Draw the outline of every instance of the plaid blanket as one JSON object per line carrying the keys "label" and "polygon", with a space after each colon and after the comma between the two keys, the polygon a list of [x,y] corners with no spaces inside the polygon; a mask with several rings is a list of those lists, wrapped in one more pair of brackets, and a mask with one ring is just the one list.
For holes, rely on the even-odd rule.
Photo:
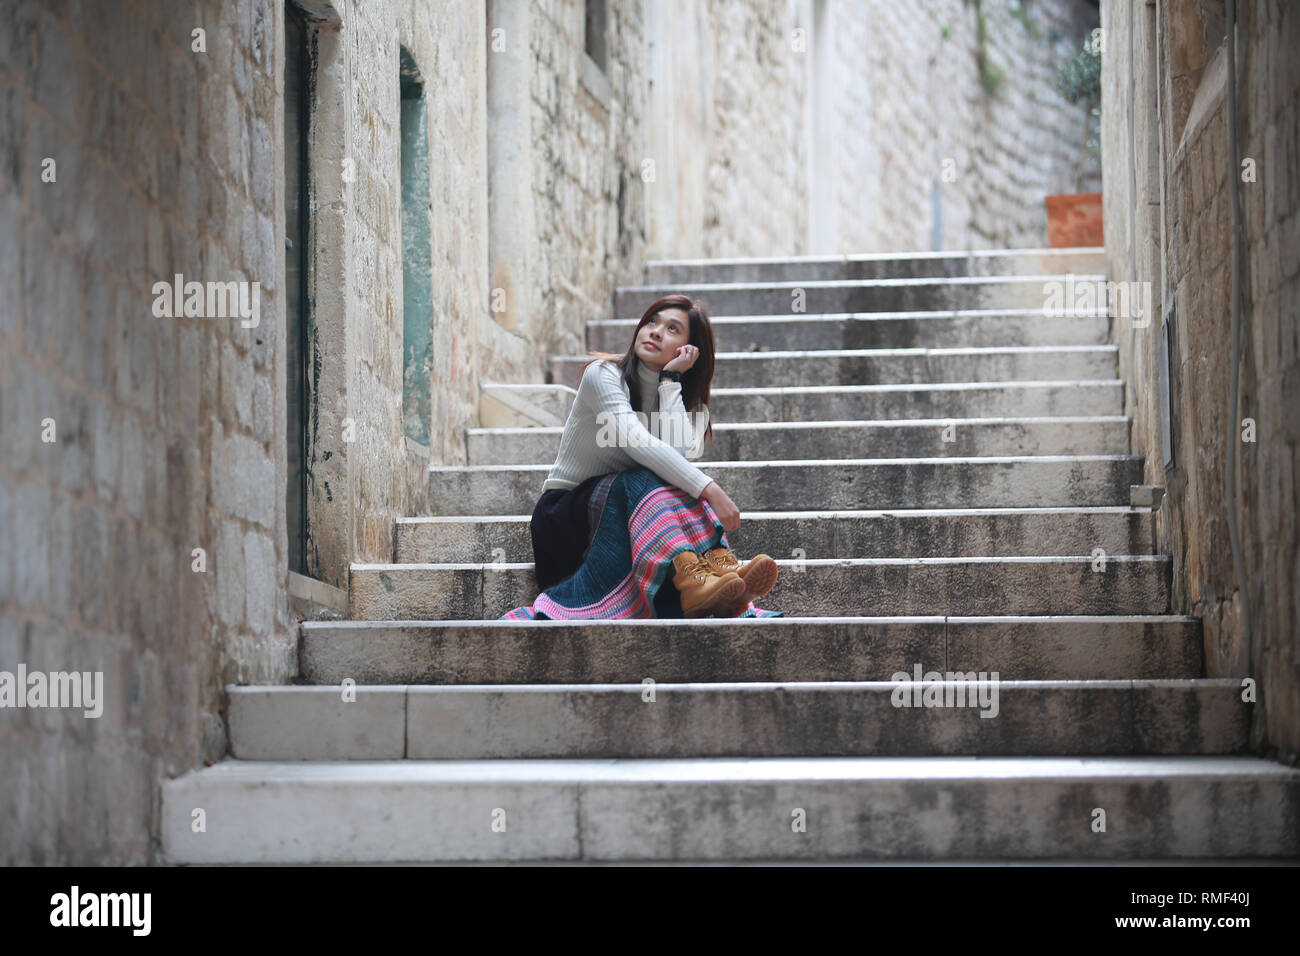
{"label": "plaid blanket", "polygon": [[[686,550],[702,554],[716,547],[730,548],[721,521],[708,503],[672,486],[645,467],[639,467],[605,476],[593,491],[590,504],[595,531],[585,562],[573,575],[539,594],[532,605],[515,608],[500,616],[502,620],[574,619],[683,618],[680,595],[675,587],[664,587],[674,576],[673,557]],[[760,609],[752,603],[740,617],[782,617],[783,612]]]}

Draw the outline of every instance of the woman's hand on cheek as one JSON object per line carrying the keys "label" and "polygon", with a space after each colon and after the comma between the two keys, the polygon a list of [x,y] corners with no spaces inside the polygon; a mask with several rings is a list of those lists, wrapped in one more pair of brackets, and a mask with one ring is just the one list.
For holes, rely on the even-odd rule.
{"label": "woman's hand on cheek", "polygon": [[672,359],[664,365],[664,369],[670,371],[685,372],[693,366],[699,355],[698,347],[691,345],[686,345],[678,348]]}

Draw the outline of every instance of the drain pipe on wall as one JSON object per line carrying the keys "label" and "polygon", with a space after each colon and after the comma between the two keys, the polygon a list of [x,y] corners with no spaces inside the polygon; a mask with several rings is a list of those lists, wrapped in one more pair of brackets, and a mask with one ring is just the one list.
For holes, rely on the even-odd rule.
{"label": "drain pipe on wall", "polygon": [[1228,435],[1226,487],[1226,513],[1233,560],[1242,607],[1242,639],[1245,652],[1245,665],[1248,671],[1252,666],[1252,633],[1249,594],[1237,522],[1236,476],[1237,450],[1240,439],[1238,414],[1240,362],[1242,251],[1242,225],[1240,205],[1240,174],[1237,135],[1235,51],[1236,39],[1236,0],[1226,0],[1227,99],[1228,144],[1230,153],[1231,241],[1231,374],[1228,411],[1229,424]]}

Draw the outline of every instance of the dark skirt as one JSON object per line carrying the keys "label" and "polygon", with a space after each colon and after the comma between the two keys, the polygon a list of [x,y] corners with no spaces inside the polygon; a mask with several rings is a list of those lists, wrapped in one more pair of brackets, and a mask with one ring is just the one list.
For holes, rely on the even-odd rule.
{"label": "dark skirt", "polygon": [[551,489],[542,493],[535,507],[530,525],[538,590],[545,590],[573,575],[581,566],[592,541],[603,501],[610,482],[601,483],[602,479],[615,478],[615,474],[599,475],[585,480],[573,489]]}

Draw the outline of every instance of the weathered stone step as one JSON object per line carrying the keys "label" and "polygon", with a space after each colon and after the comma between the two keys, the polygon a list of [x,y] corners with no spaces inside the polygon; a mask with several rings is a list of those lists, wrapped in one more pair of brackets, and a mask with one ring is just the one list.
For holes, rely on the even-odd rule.
{"label": "weathered stone step", "polygon": [[1063,275],[945,277],[779,281],[758,281],[739,283],[682,283],[617,287],[613,298],[616,318],[638,318],[653,301],[665,295],[680,293],[705,303],[710,315],[779,315],[859,312],[930,311],[948,309],[1059,309],[1077,297],[1064,291],[1071,282],[1074,288],[1106,281],[1103,274],[1083,274],[1070,277]]}
{"label": "weathered stone step", "polygon": [[[717,353],[714,388],[964,382],[982,382],[1114,379],[1117,375],[1118,346],[1036,346],[985,348],[913,349],[853,349]],[[578,389],[585,366],[594,359],[590,355],[554,356],[551,361],[552,382]]]}
{"label": "weathered stone step", "polygon": [[[1046,317],[1040,308],[1013,310],[949,310],[930,312],[807,314],[771,316],[744,316],[711,318],[716,348],[721,351],[845,349],[1095,345],[1109,344],[1109,320],[1104,313]],[[588,349],[622,354],[631,346],[637,319],[590,320],[586,325]]]}
{"label": "weathered stone step", "polygon": [[[919,757],[601,760],[474,760],[295,762],[225,761],[162,783],[163,854],[172,863],[429,862],[483,860],[587,860],[1146,859],[1233,857],[1293,857],[1300,853],[1300,770],[1246,756],[1119,757]],[[206,830],[192,829],[193,810],[202,807]],[[1105,833],[1094,831],[1097,807],[1105,809]]]}
{"label": "weathered stone step", "polygon": [[711,417],[721,422],[823,422],[835,420],[889,420],[931,418],[957,419],[966,418],[1060,416],[1112,416],[1122,414],[1124,382],[1120,379],[1089,381],[1006,382],[949,383],[773,388],[715,389],[710,395]]}
{"label": "weathered stone step", "polygon": [[349,678],[360,684],[635,683],[652,674],[657,681],[679,682],[875,680],[920,660],[946,670],[996,670],[1007,680],[1192,678],[1203,675],[1201,619],[1178,615],[1080,616],[874,617],[654,620],[395,622],[391,621],[308,621],[301,623],[300,668],[303,679],[313,684],[338,684]]}
{"label": "weathered stone step", "polygon": [[[909,419],[877,421],[755,422],[713,424],[713,440],[705,444],[701,467],[712,461],[755,461],[856,458],[963,457],[1104,454],[1123,454],[1129,450],[1129,419],[1125,416],[1065,416],[1050,418]],[[557,458],[563,427],[466,428],[469,465],[552,464]]]}
{"label": "weathered stone step", "polygon": [[772,258],[727,258],[696,260],[651,260],[646,264],[645,286],[674,286],[681,283],[715,283],[978,276],[1104,273],[1108,266],[1103,249],[1098,248],[985,250],[959,252],[918,252]]}
{"label": "weathered stone step", "polygon": [[[778,558],[846,558],[879,555],[910,557],[1081,554],[1100,547],[1108,554],[1154,554],[1154,520],[1150,510],[1115,505],[1069,508],[1017,508],[742,512],[741,527],[728,534],[728,541],[743,560],[762,552]],[[397,519],[395,530],[395,563],[429,563],[530,562],[533,557],[529,515],[508,516],[450,516]]]}
{"label": "weathered stone step", "polygon": [[[1169,608],[1170,557],[1163,555],[1113,555],[1094,558],[1087,556],[970,557],[947,558],[878,558],[777,560],[781,575],[775,589],[758,604],[793,616],[820,617],[847,615],[957,615],[1164,614]],[[515,607],[532,603],[537,593],[532,563],[500,564],[353,564],[350,573],[350,617],[363,620],[458,620],[495,618]]]}
{"label": "weathered stone step", "polygon": [[[706,474],[723,488],[740,509],[751,511],[795,510],[815,501],[824,509],[893,508],[1039,507],[1114,505],[1128,500],[1130,485],[1141,483],[1141,456],[1122,455],[1069,456],[811,460],[788,462],[731,462],[710,464]],[[431,505],[436,515],[531,515],[551,466],[543,465],[511,465],[507,466],[434,466],[429,469]]]}
{"label": "weathered stone step", "polygon": [[576,390],[557,384],[516,384],[484,383],[481,387],[479,401],[479,423],[485,427],[512,427],[563,426],[576,396]]}
{"label": "weathered stone step", "polygon": [[[1251,704],[1243,702],[1239,679],[1080,681],[1008,681],[990,672],[942,672],[920,660],[876,681],[712,683],[656,682],[652,673],[637,683],[577,685],[380,685],[354,689],[323,686],[229,686],[230,754],[240,760],[323,760],[846,756],[1247,754]],[[895,683],[898,673],[906,674],[911,683]]]}

